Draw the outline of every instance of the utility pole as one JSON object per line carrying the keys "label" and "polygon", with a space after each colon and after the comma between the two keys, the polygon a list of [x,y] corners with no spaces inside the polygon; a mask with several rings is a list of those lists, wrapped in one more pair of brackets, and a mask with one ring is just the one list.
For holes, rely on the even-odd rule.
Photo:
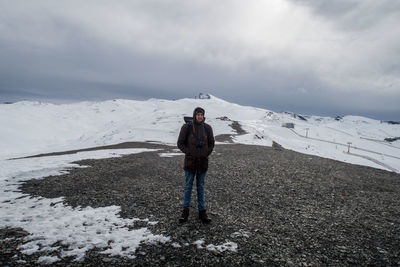
{"label": "utility pole", "polygon": [[350,144],[351,146],[352,142],[347,142],[348,146],[348,150],[347,153],[350,153]]}
{"label": "utility pole", "polygon": [[304,129],[306,130],[306,138],[308,138],[308,132],[309,128]]}

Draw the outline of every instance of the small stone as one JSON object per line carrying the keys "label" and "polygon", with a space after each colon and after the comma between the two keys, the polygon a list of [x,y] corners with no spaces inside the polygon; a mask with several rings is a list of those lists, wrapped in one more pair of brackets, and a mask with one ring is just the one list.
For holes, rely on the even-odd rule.
{"label": "small stone", "polygon": [[220,251],[214,250],[210,250],[210,251],[214,256],[221,257],[223,256],[222,253],[218,252]]}
{"label": "small stone", "polygon": [[106,263],[110,263],[114,261],[114,258],[103,258],[102,261]]}

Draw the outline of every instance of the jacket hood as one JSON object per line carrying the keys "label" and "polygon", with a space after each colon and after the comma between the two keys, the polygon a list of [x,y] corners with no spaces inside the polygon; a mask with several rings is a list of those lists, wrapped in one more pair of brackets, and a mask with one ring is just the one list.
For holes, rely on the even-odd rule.
{"label": "jacket hood", "polygon": [[[197,122],[196,119],[196,113],[202,113],[203,115],[204,116],[205,116],[205,111],[204,109],[200,107],[196,107],[193,112],[193,122],[197,123],[195,122]],[[204,117],[203,122],[205,121],[205,117]]]}

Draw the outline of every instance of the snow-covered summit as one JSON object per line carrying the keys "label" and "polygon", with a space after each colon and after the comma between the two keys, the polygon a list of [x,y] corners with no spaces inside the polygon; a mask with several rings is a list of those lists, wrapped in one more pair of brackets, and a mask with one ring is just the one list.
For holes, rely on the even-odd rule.
{"label": "snow-covered summit", "polygon": [[[68,150],[133,141],[155,141],[175,145],[178,134],[183,122],[183,116],[191,116],[194,108],[201,105],[206,111],[206,122],[212,125],[215,135],[236,133],[229,125],[234,121],[238,121],[247,134],[234,137],[234,141],[239,143],[271,146],[273,140],[286,148],[301,152],[353,163],[391,170],[400,171],[400,140],[391,143],[383,141],[386,137],[400,137],[400,125],[395,125],[359,116],[348,116],[338,119],[329,117],[303,116],[290,113],[279,113],[264,109],[231,103],[210,94],[210,99],[196,99],[188,98],[176,100],[151,99],[142,101],[119,99],[96,102],[82,102],[66,104],[55,104],[33,101],[24,101],[11,104],[0,104],[0,139],[0,159],[25,156],[34,154]],[[296,126],[292,129],[282,127],[282,123],[292,123]],[[347,151],[350,142],[350,153],[343,153]],[[221,120],[225,116],[230,120]]]}

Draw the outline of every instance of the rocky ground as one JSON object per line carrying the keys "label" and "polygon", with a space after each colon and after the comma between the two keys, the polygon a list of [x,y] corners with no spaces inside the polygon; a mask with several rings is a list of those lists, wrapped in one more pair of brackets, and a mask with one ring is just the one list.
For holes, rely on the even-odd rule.
{"label": "rocky ground", "polygon": [[[178,220],[181,211],[184,180],[183,167],[183,155],[168,158],[157,155],[160,151],[128,155],[120,158],[85,160],[78,163],[92,167],[72,169],[69,174],[28,181],[20,187],[24,193],[51,198],[64,196],[66,205],[101,207],[111,205],[121,205],[121,216],[128,218],[150,218],[159,222],[153,226],[148,226],[153,233],[169,236],[172,242],[181,245],[177,247],[170,245],[143,245],[136,251],[137,258],[132,260],[100,254],[95,250],[90,251],[83,262],[75,262],[66,257],[56,265],[138,266],[235,265],[312,265],[385,265],[400,266],[400,175],[377,169],[349,164],[299,153],[283,149],[235,144],[217,145],[210,159],[210,168],[207,176],[205,196],[209,214],[213,222],[209,225],[202,225],[197,218],[195,189],[193,189],[191,214],[187,223],[179,225]],[[0,229],[0,265],[21,266],[34,264],[38,257],[21,254],[17,248],[27,233],[21,229],[4,229]],[[229,242],[236,242],[237,252],[228,251],[218,252],[199,248],[192,243],[201,239],[206,244],[220,245]],[[144,143],[124,143],[121,147],[137,147],[162,148],[164,152],[172,151],[173,147]]]}

